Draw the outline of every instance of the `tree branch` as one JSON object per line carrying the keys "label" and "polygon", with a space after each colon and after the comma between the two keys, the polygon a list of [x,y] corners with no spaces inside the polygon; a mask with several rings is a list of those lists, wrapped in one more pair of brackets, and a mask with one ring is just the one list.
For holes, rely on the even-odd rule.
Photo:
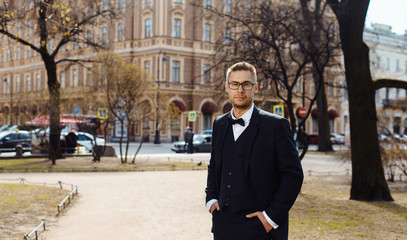
{"label": "tree branch", "polygon": [[397,88],[406,89],[407,91],[407,81],[403,80],[393,79],[382,78],[373,81],[373,85],[375,90],[378,90],[382,88]]}

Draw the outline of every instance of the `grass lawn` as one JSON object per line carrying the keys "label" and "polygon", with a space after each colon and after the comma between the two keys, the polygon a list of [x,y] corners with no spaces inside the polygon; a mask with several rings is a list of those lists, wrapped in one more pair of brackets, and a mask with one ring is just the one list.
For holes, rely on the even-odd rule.
{"label": "grass lawn", "polygon": [[333,239],[337,240],[341,239],[345,240],[354,239],[383,239],[396,240],[407,239],[407,183],[388,183],[395,201],[393,202],[365,202],[349,200],[351,176],[306,176],[301,193],[290,213],[290,239]]}
{"label": "grass lawn", "polygon": [[19,240],[23,239],[25,233],[30,233],[34,228],[40,224],[43,218],[47,219],[50,216],[55,216],[57,212],[57,206],[65,197],[68,194],[69,190],[52,187],[48,187],[33,185],[14,183],[10,184],[0,184],[0,240]]}
{"label": "grass lawn", "polygon": [[[71,157],[57,160],[55,165],[52,165],[51,160],[38,158],[26,159],[14,159],[0,160],[0,172],[80,172],[103,171],[149,171],[172,170],[207,170],[207,164],[203,164],[199,166],[195,163],[190,162],[170,161],[157,161],[150,159],[137,158],[135,164],[128,163],[122,164],[118,158],[114,157],[103,157],[101,162],[93,162],[91,157]],[[133,159],[128,159],[129,163]]]}

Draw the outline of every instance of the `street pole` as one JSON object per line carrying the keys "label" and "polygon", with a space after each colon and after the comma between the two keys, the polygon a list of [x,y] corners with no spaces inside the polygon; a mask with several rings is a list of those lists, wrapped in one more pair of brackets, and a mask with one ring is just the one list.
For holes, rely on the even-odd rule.
{"label": "street pole", "polygon": [[13,108],[13,98],[11,86],[11,81],[10,83],[6,77],[3,81],[7,84],[7,88],[9,92],[10,96],[10,108],[9,112],[10,116],[10,126],[14,125],[13,124],[12,114]]}
{"label": "street pole", "polygon": [[[154,144],[160,144],[160,140],[159,123],[159,111],[160,97],[159,93],[160,87],[160,74],[161,56],[161,50],[158,55],[157,75],[157,83],[156,102],[156,122],[155,131]],[[164,52],[164,56],[162,59],[162,63],[166,62],[165,54]]]}

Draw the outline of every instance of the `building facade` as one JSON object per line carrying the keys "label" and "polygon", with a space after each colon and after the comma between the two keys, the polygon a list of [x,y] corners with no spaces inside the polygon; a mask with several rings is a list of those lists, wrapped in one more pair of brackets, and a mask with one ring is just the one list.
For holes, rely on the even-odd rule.
{"label": "building facade", "polygon": [[[370,28],[366,28],[364,32],[364,40],[370,49],[371,72],[373,80],[380,79],[393,79],[407,81],[407,31],[405,35],[398,35],[391,32],[391,27],[383,24],[375,24]],[[407,106],[407,90],[395,88],[382,88],[376,92],[376,104],[379,120],[382,119],[378,124],[383,126],[379,131],[384,134],[390,133],[400,135],[407,134],[407,114],[405,106]]]}
{"label": "building facade", "polygon": [[[222,22],[205,17],[204,10],[195,7],[187,0],[121,0],[117,1],[100,1],[108,7],[117,7],[121,13],[115,21],[111,22],[101,20],[94,28],[85,31],[85,37],[98,39],[112,51],[137,64],[148,73],[153,83],[151,93],[145,100],[154,112],[154,92],[158,89],[165,94],[168,103],[173,103],[181,112],[178,117],[168,119],[166,126],[159,126],[161,140],[166,142],[182,139],[187,126],[192,127],[195,133],[211,129],[214,118],[230,110],[231,106],[224,90],[224,71],[212,70],[212,59],[219,26]],[[3,35],[0,63],[0,125],[21,125],[44,114],[48,103],[47,74],[41,56],[29,48],[11,41],[6,46]],[[103,107],[97,97],[90,102],[86,97],[92,90],[92,74],[90,70],[92,63],[77,64],[61,63],[58,67],[58,79],[61,86],[61,113],[95,116],[98,108]],[[328,83],[327,92],[331,122],[331,132],[344,133],[341,99],[341,89],[336,87],[341,85],[342,77],[327,78]],[[96,57],[97,53],[89,46],[70,43],[57,55],[59,59],[75,56]],[[154,119],[131,127],[130,135],[137,141],[147,132],[152,141],[157,125]],[[273,111],[273,106],[284,104],[275,96],[264,96],[260,94],[255,99],[256,105],[269,111]],[[317,120],[314,115],[306,123],[307,134],[317,133]],[[221,4],[227,12],[231,0],[217,1],[205,1],[205,4]],[[315,91],[313,85],[307,85],[305,90],[299,87],[297,91]],[[299,97],[294,101],[296,109],[303,106]],[[190,121],[189,114],[192,110],[196,114],[194,121]],[[111,137],[116,136],[114,127],[108,132]],[[50,39],[49,48],[54,47]]]}

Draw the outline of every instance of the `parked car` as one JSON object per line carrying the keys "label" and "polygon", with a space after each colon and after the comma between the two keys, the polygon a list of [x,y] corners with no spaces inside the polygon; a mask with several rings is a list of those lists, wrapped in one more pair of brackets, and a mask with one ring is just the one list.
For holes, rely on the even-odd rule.
{"label": "parked car", "polygon": [[[93,146],[95,145],[94,140],[95,139],[93,135],[89,133],[85,132],[77,132],[75,133],[78,137],[78,142],[77,140],[78,145],[85,147],[85,152],[87,153],[91,153],[93,150]],[[99,146],[103,146],[105,143],[105,139],[104,139],[100,137],[96,137],[96,144]],[[65,140],[65,138],[68,133],[69,132],[64,132],[62,133],[61,134],[61,140]]]}
{"label": "parked car", "polygon": [[331,133],[331,140],[332,144],[343,144],[345,143],[345,139],[344,135],[341,134]]}
{"label": "parked car", "polygon": [[[194,152],[210,152],[211,150],[211,143],[212,135],[207,135],[195,134],[193,140],[193,148]],[[184,152],[185,141],[179,141],[172,143],[172,145],[171,150],[177,152],[175,153],[180,153]]]}
{"label": "parked car", "polygon": [[0,153],[3,152],[15,152],[15,149],[17,145],[21,145],[23,147],[23,151],[26,152],[32,152],[32,145],[31,138],[30,134],[26,131],[2,131],[4,132],[0,132]]}

